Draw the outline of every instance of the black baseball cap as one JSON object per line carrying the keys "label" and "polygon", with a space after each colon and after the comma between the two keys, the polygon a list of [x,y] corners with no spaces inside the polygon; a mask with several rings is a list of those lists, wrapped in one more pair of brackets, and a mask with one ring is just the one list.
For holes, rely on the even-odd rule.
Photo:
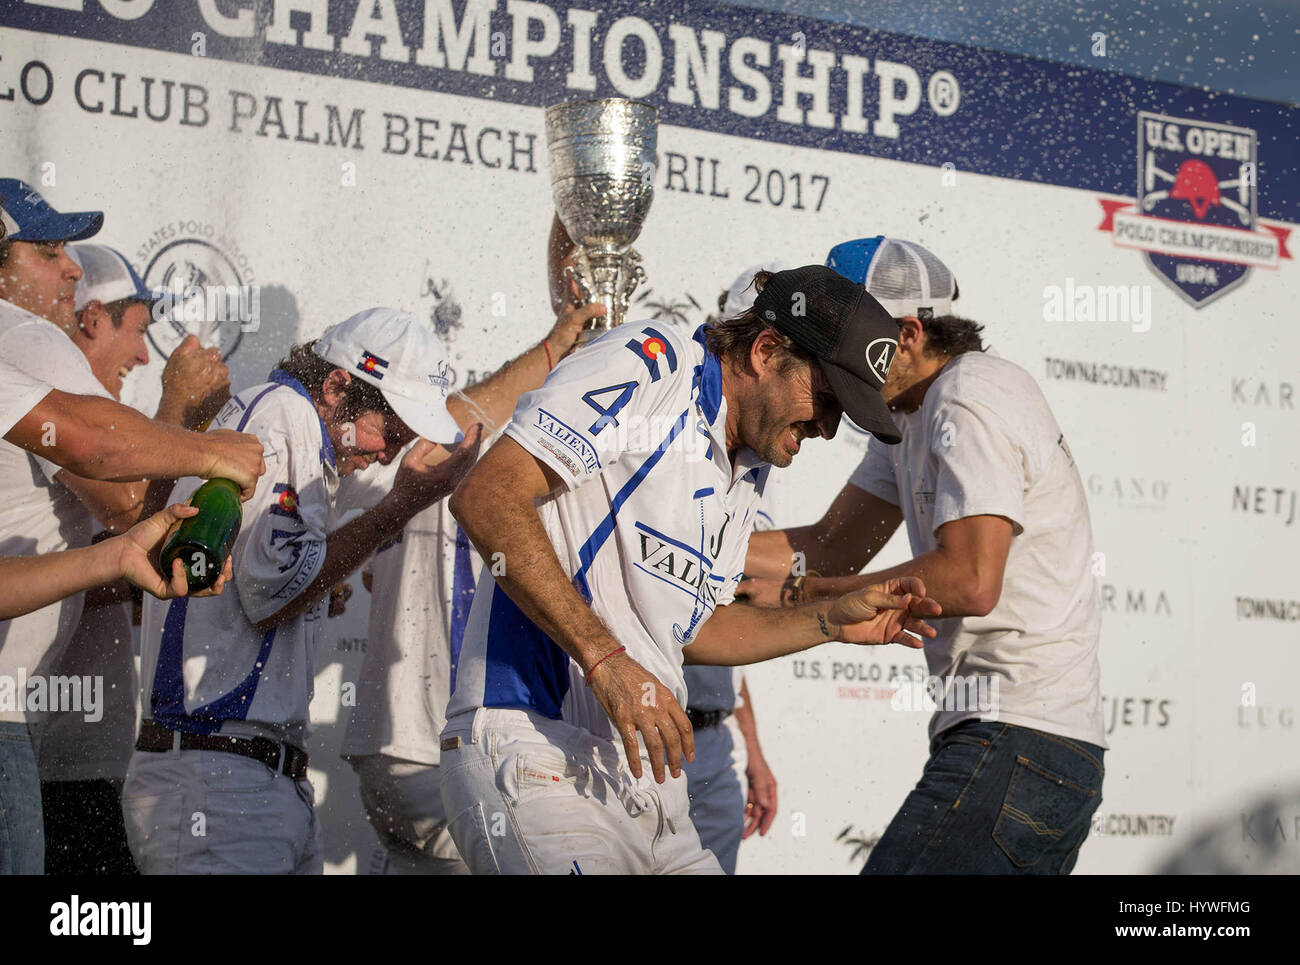
{"label": "black baseball cap", "polygon": [[900,443],[901,436],[880,393],[897,349],[899,328],[892,316],[862,287],[823,265],[810,265],[773,274],[755,300],[754,307],[763,320],[818,360],[840,405],[853,422],[885,444]]}

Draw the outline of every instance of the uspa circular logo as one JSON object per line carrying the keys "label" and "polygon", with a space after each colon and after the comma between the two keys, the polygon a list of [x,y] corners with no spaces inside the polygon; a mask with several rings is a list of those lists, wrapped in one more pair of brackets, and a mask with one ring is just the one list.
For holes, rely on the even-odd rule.
{"label": "uspa circular logo", "polygon": [[230,358],[247,332],[256,331],[260,321],[260,294],[246,256],[209,224],[192,221],[169,225],[171,239],[161,244],[148,260],[143,276],[146,285],[162,296],[154,307],[154,321],[147,332],[150,343],[165,359],[188,334],[197,335],[203,345],[219,347],[224,360]]}

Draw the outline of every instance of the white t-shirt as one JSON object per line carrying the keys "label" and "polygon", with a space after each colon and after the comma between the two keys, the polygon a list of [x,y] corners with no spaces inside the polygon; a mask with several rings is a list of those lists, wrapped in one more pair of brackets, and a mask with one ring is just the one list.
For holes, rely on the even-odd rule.
{"label": "white t-shirt", "polygon": [[[357,688],[357,698],[340,751],[346,757],[380,754],[431,765],[440,763],[440,741],[481,561],[479,555],[448,510],[445,498],[415,515],[398,539],[378,548],[367,567],[373,578],[366,649]],[[348,477],[341,483],[339,501],[350,510],[369,506],[390,489],[400,458],[385,466]],[[500,433],[484,435],[482,452],[493,444]]]}
{"label": "white t-shirt", "polygon": [[[62,467],[0,440],[0,555],[34,555],[88,545],[95,525],[89,512],[72,492],[53,479]],[[50,673],[51,658],[67,643],[79,619],[83,596],[78,594],[10,621],[0,621],[0,721],[25,721],[26,688],[18,682]],[[25,372],[37,368],[50,387],[70,393],[111,397],[95,377],[85,356],[58,326],[0,299],[0,361]]]}
{"label": "white t-shirt", "polygon": [[[338,484],[332,443],[306,391],[286,373],[276,371],[269,382],[242,391],[228,402],[211,426],[253,433],[263,442],[266,468],[251,499],[243,504],[241,529],[232,552],[234,581],[220,596],[159,601],[146,595],[141,636],[141,709],[143,717],[180,732],[265,736],[302,746],[308,730],[308,709],[313,690],[317,629],[326,612],[327,594],[305,612],[263,632],[253,625],[281,610],[314,580],[325,560],[327,535],[334,530],[334,499]],[[186,501],[202,481],[191,478],[180,481],[171,500]]]}
{"label": "white t-shirt", "polygon": [[[550,467],[569,488],[540,502],[538,514],[564,569],[621,646],[687,705],[681,652],[716,608],[732,602],[770,466],[749,448],[741,448],[734,468],[727,456],[720,362],[704,350],[702,329],[693,337],[662,323],[631,323],[612,330],[557,365],[542,388],[523,396],[505,433]],[[608,740],[615,736],[608,717],[585,684],[580,667],[533,624],[494,581],[490,567],[483,568],[469,619],[448,718],[482,707],[524,708],[551,719],[562,719]]]}
{"label": "white t-shirt", "polygon": [[367,645],[357,690],[357,699],[342,747],[343,755],[382,754],[433,765],[440,763],[439,743],[475,585],[480,558],[442,500],[415,516],[397,540],[378,549],[370,565],[373,581]]}
{"label": "white t-shirt", "polygon": [[1099,595],[1091,569],[1093,545],[1085,491],[1063,435],[1033,377],[1014,363],[975,351],[952,359],[929,388],[918,412],[896,416],[903,442],[890,448],[873,440],[850,481],[860,488],[902,509],[913,553],[919,555],[937,548],[936,530],[950,521],[978,515],[1004,516],[1015,525],[999,602],[987,616],[935,620],[939,636],[924,643],[930,674],[943,678],[960,676],[966,683],[960,704],[955,690],[934,714],[930,726],[931,737],[965,719],[995,719],[1105,746],[1099,691]]}
{"label": "white t-shirt", "polygon": [[41,781],[76,781],[103,778],[124,780],[137,733],[138,682],[134,659],[130,604],[116,603],[85,609],[70,641],[62,650],[52,673],[92,681],[96,705],[91,713],[68,711],[30,714],[28,719]]}
{"label": "white t-shirt", "polygon": [[0,437],[5,434],[40,402],[53,388],[50,384],[27,373],[4,360],[0,362]]}

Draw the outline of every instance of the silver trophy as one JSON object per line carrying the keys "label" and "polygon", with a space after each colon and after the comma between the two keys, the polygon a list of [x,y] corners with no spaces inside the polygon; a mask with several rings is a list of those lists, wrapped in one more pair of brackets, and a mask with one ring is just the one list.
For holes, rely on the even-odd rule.
{"label": "silver trophy", "polygon": [[575,279],[583,300],[600,302],[608,308],[607,316],[591,320],[581,338],[582,343],[625,321],[630,296],[645,276],[639,255],[630,247],[639,234],[652,202],[656,164],[657,110],[648,103],[616,98],[566,102],[546,109],[546,129],[554,204],[559,217],[577,247],[573,267],[565,272]]}

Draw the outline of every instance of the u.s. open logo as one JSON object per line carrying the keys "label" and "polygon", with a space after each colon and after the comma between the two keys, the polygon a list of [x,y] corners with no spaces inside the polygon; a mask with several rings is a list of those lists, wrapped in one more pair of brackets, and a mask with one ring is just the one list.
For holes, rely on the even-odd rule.
{"label": "u.s. open logo", "polygon": [[1139,111],[1137,122],[1137,180],[1135,201],[1101,199],[1105,217],[1100,229],[1112,232],[1114,245],[1139,250],[1154,272],[1192,306],[1200,308],[1243,283],[1252,267],[1275,269],[1290,256],[1286,246],[1289,229],[1260,223],[1256,217],[1258,168],[1256,132],[1248,128]]}

